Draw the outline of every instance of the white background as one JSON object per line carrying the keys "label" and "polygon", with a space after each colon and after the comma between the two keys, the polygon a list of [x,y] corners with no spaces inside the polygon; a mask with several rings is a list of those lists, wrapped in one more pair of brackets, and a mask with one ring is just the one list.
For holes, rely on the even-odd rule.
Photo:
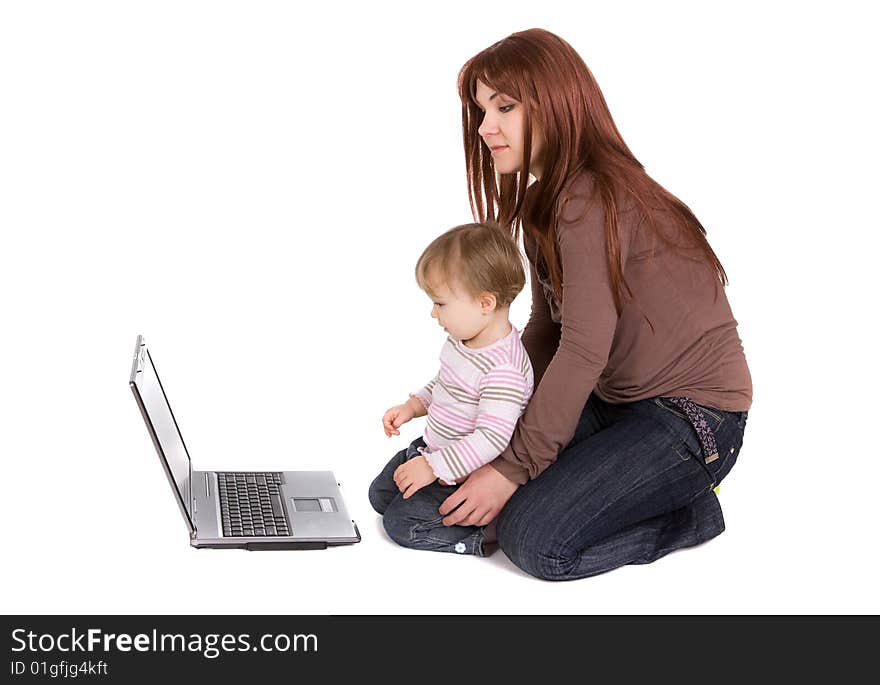
{"label": "white background", "polygon": [[[877,131],[875,34],[864,3],[735,3],[542,2],[452,3],[7,2],[0,6],[0,203],[2,312],[0,418],[4,544],[0,604],[4,613],[565,613],[878,612],[878,550],[876,410]],[[411,274],[419,252],[437,233],[469,219],[455,77],[466,58],[512,32],[537,25],[570,41],[593,70],[625,140],[652,176],[696,211],[731,278],[728,292],[754,379],[754,402],[739,463],[720,490],[728,531],[700,547],[586,580],[556,584],[528,578],[499,553],[488,559],[416,552],[391,544],[366,498],[367,486],[383,464],[423,428],[417,421],[392,440],[381,434],[380,415],[433,375],[444,334],[429,317],[429,303]],[[145,334],[197,469],[334,469],[364,542],[321,552],[194,551],[127,383],[136,334]],[[528,317],[528,296],[519,297],[512,318],[521,329]]]}

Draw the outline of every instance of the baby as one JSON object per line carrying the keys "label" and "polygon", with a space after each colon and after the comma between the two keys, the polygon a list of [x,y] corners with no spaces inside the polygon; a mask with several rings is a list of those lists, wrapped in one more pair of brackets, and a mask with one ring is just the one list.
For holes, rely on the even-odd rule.
{"label": "baby", "polygon": [[509,317],[509,305],[524,286],[525,278],[521,254],[509,234],[493,223],[476,223],[455,227],[432,242],[418,260],[415,271],[418,284],[433,300],[432,315],[449,335],[440,353],[440,371],[426,386],[411,394],[406,402],[388,409],[381,419],[386,436],[399,435],[399,427],[414,418],[428,415],[424,434],[394,456],[371,485],[369,495],[372,506],[381,515],[388,535],[401,545],[418,549],[485,555],[494,533],[481,527],[444,526],[437,508],[470,473],[493,460],[505,449],[534,388],[531,362]]}

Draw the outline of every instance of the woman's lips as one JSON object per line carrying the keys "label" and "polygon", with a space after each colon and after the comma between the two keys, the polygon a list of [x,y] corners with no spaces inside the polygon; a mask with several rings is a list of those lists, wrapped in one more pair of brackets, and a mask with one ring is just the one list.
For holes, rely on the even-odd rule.
{"label": "woman's lips", "polygon": [[499,147],[495,147],[491,148],[491,152],[493,155],[499,152],[506,150],[509,146],[497,146]]}

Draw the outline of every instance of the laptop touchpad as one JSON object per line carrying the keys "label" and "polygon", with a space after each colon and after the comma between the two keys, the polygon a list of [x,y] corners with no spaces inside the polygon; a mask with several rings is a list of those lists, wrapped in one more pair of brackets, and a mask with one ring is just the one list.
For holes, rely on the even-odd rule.
{"label": "laptop touchpad", "polygon": [[332,498],[290,498],[294,512],[335,512],[336,508]]}

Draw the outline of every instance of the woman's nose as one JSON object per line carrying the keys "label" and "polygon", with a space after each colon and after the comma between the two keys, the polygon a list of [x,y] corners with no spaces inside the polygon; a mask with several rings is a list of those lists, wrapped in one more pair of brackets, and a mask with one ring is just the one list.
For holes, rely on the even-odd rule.
{"label": "woman's nose", "polygon": [[498,127],[497,123],[492,115],[486,114],[478,129],[478,134],[483,137],[487,135],[497,133],[498,131]]}

